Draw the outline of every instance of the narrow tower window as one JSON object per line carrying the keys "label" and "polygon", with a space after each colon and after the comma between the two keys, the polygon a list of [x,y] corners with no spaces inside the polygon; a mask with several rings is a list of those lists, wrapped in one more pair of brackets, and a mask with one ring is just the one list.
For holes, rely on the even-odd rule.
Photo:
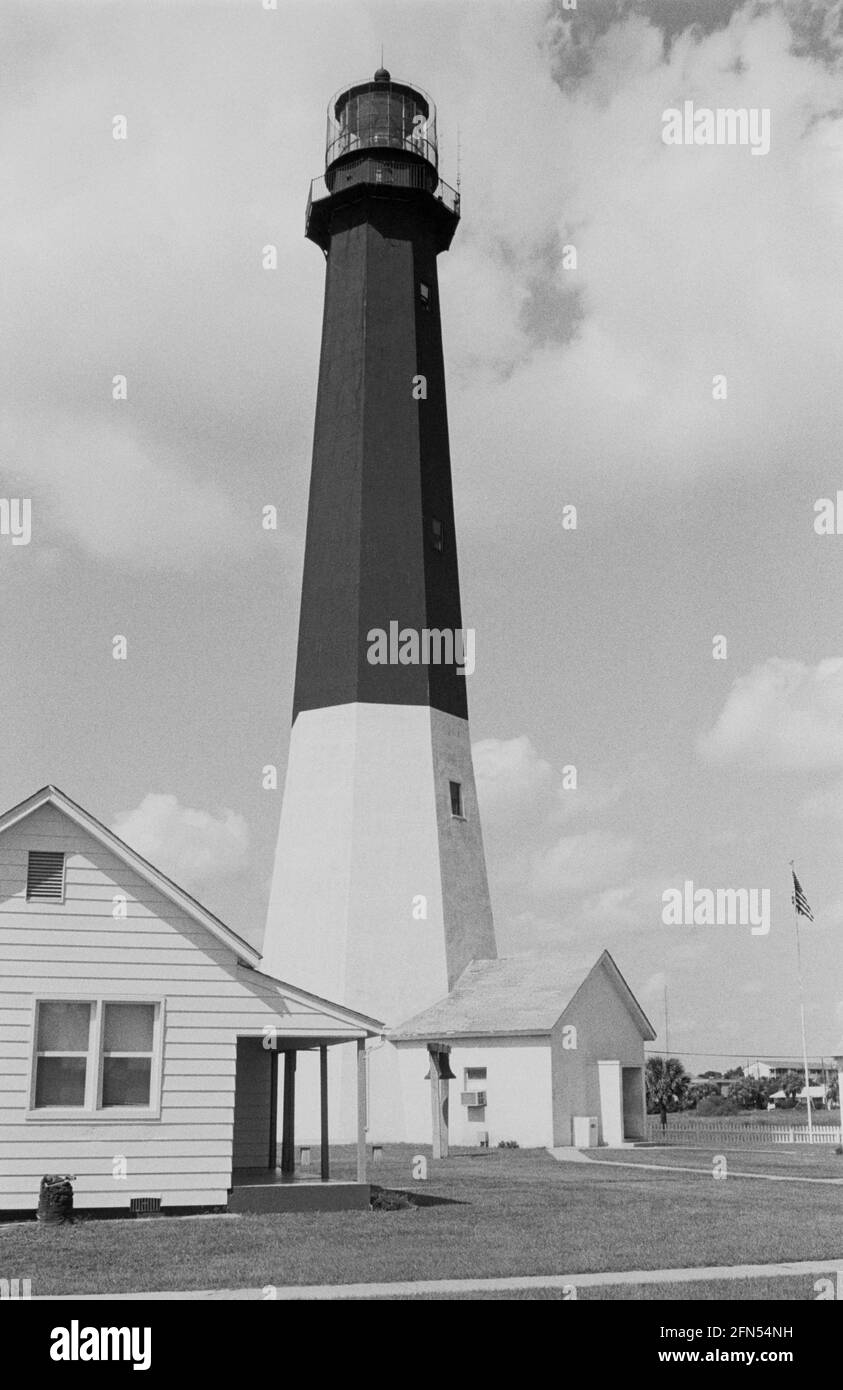
{"label": "narrow tower window", "polygon": [[450,794],[451,812],[452,816],[460,818],[464,818],[462,787],[461,782],[449,781]]}
{"label": "narrow tower window", "polygon": [[444,524],[438,519],[432,518],[430,524],[430,542],[433,549],[439,552],[444,552]]}
{"label": "narrow tower window", "polygon": [[431,293],[430,286],[424,282],[419,282],[419,294],[422,307],[429,308],[431,303]]}

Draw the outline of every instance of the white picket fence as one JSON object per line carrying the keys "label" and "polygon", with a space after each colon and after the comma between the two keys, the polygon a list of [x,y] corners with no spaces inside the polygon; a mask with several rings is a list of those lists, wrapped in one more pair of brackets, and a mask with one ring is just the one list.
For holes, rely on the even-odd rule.
{"label": "white picket fence", "polygon": [[672,1123],[669,1117],[666,1130],[662,1129],[660,1121],[653,1122],[651,1116],[648,1120],[648,1140],[653,1141],[696,1143],[707,1145],[712,1142],[724,1143],[779,1144],[831,1144],[840,1145],[843,1141],[843,1127],[815,1123],[812,1136],[807,1125],[776,1126],[761,1124],[728,1125],[724,1124],[691,1124]]}

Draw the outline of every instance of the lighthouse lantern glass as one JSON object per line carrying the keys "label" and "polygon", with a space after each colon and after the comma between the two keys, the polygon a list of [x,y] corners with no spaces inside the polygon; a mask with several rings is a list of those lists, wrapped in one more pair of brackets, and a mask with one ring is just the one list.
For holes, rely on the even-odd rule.
{"label": "lighthouse lantern glass", "polygon": [[329,104],[326,149],[326,167],[345,156],[378,149],[399,151],[420,157],[436,167],[438,163],[435,106],[424,93],[403,83],[369,81],[344,90]]}

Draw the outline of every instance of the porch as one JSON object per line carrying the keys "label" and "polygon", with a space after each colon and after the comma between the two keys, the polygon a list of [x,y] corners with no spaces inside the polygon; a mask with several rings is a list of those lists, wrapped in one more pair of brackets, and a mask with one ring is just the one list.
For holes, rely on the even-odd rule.
{"label": "porch", "polygon": [[[370,1205],[370,1188],[367,1178],[365,1037],[292,1037],[274,1036],[237,1036],[232,1177],[228,1205],[231,1212],[288,1212],[365,1209]],[[356,1044],[357,1114],[356,1180],[330,1178],[328,1047],[353,1040]],[[319,1052],[320,1142],[318,1146],[318,1167],[297,1165],[295,1128],[297,1059],[299,1052]],[[281,1139],[279,1164],[278,1143],[279,1083],[281,1087]]]}

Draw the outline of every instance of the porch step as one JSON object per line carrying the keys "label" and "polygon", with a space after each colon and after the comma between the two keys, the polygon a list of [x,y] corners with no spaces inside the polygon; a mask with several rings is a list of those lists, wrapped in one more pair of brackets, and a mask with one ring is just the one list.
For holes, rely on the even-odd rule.
{"label": "porch step", "polygon": [[229,1196],[228,1210],[232,1213],[270,1213],[351,1210],[368,1210],[371,1200],[371,1189],[368,1183],[331,1181],[321,1182],[294,1181],[290,1182],[263,1182],[233,1186]]}

